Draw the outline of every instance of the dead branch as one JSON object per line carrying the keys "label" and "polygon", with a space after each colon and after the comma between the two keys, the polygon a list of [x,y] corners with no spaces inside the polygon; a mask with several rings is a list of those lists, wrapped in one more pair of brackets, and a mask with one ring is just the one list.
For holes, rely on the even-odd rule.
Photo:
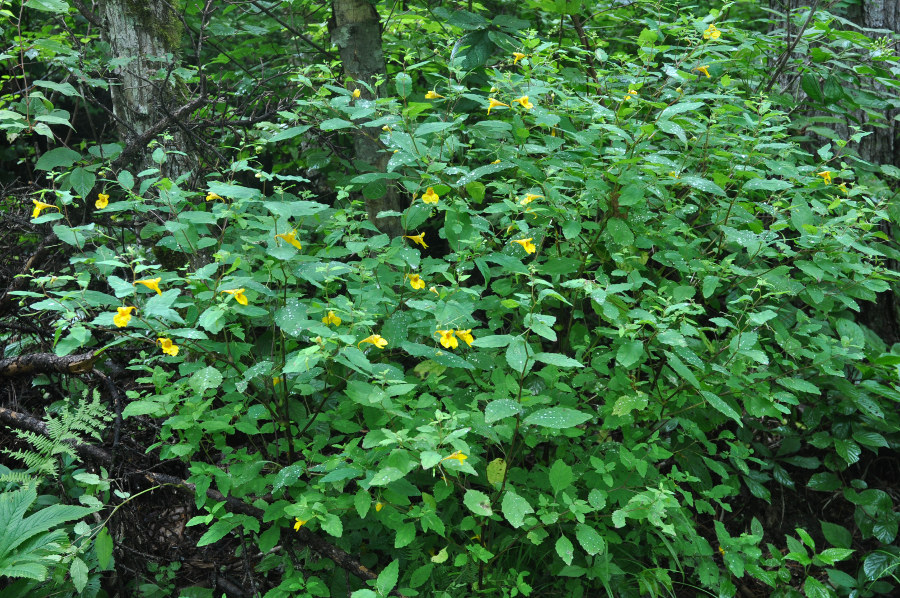
{"label": "dead branch", "polygon": [[49,353],[40,353],[24,355],[0,360],[0,377],[14,377],[38,373],[58,373],[74,375],[84,374],[93,370],[94,363],[99,357],[100,353],[90,352],[77,355],[59,356]]}

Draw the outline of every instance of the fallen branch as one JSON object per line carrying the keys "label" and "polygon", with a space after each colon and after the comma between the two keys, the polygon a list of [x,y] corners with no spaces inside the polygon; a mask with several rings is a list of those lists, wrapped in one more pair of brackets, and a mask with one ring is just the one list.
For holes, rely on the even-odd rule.
{"label": "fallen branch", "polygon": [[29,354],[0,360],[0,377],[13,377],[41,373],[58,373],[76,375],[85,374],[93,370],[94,364],[99,357],[100,353],[91,352],[77,355],[59,356],[49,353],[43,353]]}
{"label": "fallen branch", "polygon": [[[321,555],[330,559],[342,568],[358,578],[367,581],[377,579],[377,574],[360,563],[354,556],[349,554],[305,528],[301,528],[295,535],[299,540]],[[46,424],[42,421],[29,415],[0,407],[0,420],[14,427],[24,429],[46,436],[48,435]],[[142,478],[152,483],[170,486],[179,491],[195,496],[196,490],[195,485],[177,477],[155,472],[134,472],[132,476]],[[227,497],[215,489],[208,488],[205,495],[213,500],[223,502],[233,511],[263,520],[265,511],[233,497]],[[85,457],[109,465],[113,463],[113,456],[106,451],[93,445],[69,440],[68,444]],[[404,595],[394,590],[390,595],[405,598]]]}

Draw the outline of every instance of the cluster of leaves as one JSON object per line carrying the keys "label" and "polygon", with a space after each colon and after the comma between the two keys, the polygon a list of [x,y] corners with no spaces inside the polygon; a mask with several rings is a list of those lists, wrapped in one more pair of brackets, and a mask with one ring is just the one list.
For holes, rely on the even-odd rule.
{"label": "cluster of leaves", "polygon": [[[126,356],[142,390],[129,391],[126,419],[159,418],[158,458],[185,461],[198,491],[193,525],[209,525],[199,544],[212,544],[236,529],[252,538],[263,555],[258,572],[285,572],[267,596],[420,594],[445,597],[471,587],[492,595],[578,594],[595,587],[612,596],[661,595],[686,585],[734,596],[738,579],[750,577],[784,596],[801,586],[807,596],[891,591],[884,580],[900,563],[892,497],[849,473],[865,452],[897,448],[900,423],[893,386],[900,357],[855,319],[861,304],[890,289],[886,259],[898,255],[881,228],[890,222],[887,187],[876,175],[892,176],[848,153],[857,138],[836,139],[812,153],[793,132],[790,100],[756,93],[767,79],[764,49],[773,38],[715,18],[633,16],[644,28],[613,51],[561,47],[524,30],[519,20],[455,11],[443,27],[426,24],[432,44],[443,34],[453,52],[395,70],[375,101],[356,97],[319,66],[298,70],[292,82],[303,91],[295,110],[256,127],[255,151],[300,140],[312,129],[345,147],[356,134],[378,135],[392,156],[386,171],[347,175],[319,148],[301,155],[304,165],[325,168],[336,190],[333,202],[316,197],[286,160],[265,170],[248,149],[198,191],[155,171],[104,173],[80,151],[53,149],[36,164],[60,184],[50,209],[37,214],[72,251],[71,272],[40,278],[22,296],[33,310],[55,315],[60,355],[91,347]],[[854,512],[851,529],[833,521],[785,538],[769,536],[758,518],[727,515],[750,496],[769,501],[774,484],[832,493]],[[381,574],[369,589],[348,588],[329,563],[309,559],[298,572],[278,540],[302,526],[327,535]],[[368,223],[358,197],[379,198],[391,185],[407,200],[399,217],[407,236],[389,239]],[[411,55],[421,49],[410,40],[421,16],[393,23],[386,51]],[[264,510],[263,520],[228,511],[204,495],[210,487]],[[854,537],[876,546],[849,574],[837,564],[855,555]],[[823,12],[811,30],[820,39],[844,38]],[[161,167],[170,157],[159,147],[152,158]],[[91,213],[85,225],[73,220],[82,208]],[[888,69],[865,73],[888,82]]]}

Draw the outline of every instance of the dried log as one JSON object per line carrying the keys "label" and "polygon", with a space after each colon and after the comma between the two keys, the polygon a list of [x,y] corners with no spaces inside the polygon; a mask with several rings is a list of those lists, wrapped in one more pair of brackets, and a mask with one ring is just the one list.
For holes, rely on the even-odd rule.
{"label": "dried log", "polygon": [[76,375],[85,374],[93,370],[94,364],[99,357],[100,353],[90,352],[77,355],[61,356],[48,353],[40,353],[24,355],[0,360],[0,377],[14,377],[39,373],[58,373]]}

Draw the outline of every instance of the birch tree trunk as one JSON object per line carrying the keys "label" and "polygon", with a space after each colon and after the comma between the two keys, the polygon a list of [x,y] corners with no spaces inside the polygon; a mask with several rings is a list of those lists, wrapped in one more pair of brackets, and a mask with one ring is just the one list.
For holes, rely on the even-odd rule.
{"label": "birch tree trunk", "polygon": [[[373,5],[366,0],[333,0],[334,27],[331,40],[338,46],[345,75],[357,82],[364,82],[373,86],[377,77],[386,78],[386,66],[383,52],[379,16]],[[379,230],[392,236],[399,236],[403,232],[398,217],[377,218],[379,212],[389,210],[401,211],[400,202],[395,185],[388,184],[386,192],[381,198],[366,199],[366,207],[369,218]],[[380,130],[368,128],[359,130],[354,137],[355,160],[369,165],[378,171],[385,171],[389,157],[378,137]],[[375,99],[364,87],[360,87],[361,98]]]}
{"label": "birch tree trunk", "polygon": [[103,39],[108,42],[117,65],[114,72],[117,80],[110,90],[120,138],[125,144],[126,150],[136,149],[134,164],[141,170],[158,166],[151,158],[151,151],[146,148],[147,143],[164,131],[168,133],[164,148],[185,154],[169,154],[166,162],[160,167],[163,175],[174,181],[197,170],[197,162],[190,151],[185,132],[179,128],[172,115],[185,100],[180,84],[171,72],[180,55],[182,26],[171,3],[166,0],[104,0],[98,4],[103,25]]}

